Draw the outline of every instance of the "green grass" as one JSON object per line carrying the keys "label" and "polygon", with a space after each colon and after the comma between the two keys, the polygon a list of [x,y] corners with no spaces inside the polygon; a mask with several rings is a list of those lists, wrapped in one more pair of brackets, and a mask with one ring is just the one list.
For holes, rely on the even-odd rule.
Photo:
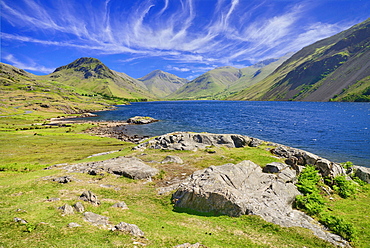
{"label": "green grass", "polygon": [[[157,188],[167,181],[184,173],[189,176],[193,171],[213,165],[221,165],[227,163],[237,163],[243,160],[250,160],[262,166],[269,162],[278,161],[262,146],[258,148],[247,147],[234,149],[221,147],[214,147],[196,152],[188,151],[165,151],[150,149],[143,151],[130,151],[133,145],[113,139],[96,137],[80,133],[90,125],[84,124],[77,124],[67,127],[36,129],[31,117],[0,118],[0,166],[3,170],[0,175],[0,247],[134,247],[133,241],[145,243],[149,247],[171,247],[184,243],[200,243],[208,247],[331,247],[332,245],[314,236],[310,230],[299,228],[286,228],[266,222],[257,216],[244,216],[240,217],[216,216],[178,211],[174,211],[171,201],[171,194],[157,195]],[[74,178],[69,184],[60,184],[50,179],[67,174],[64,170],[57,169],[43,170],[46,166],[65,162],[72,163],[103,160],[124,155],[135,156],[162,171],[162,175],[151,182],[144,180],[133,180],[108,174],[97,176],[75,173],[68,174]],[[93,226],[83,220],[82,214],[78,213],[64,217],[57,208],[65,204],[73,205],[77,201],[80,194],[86,190],[90,190],[96,194],[101,202],[99,208],[83,202],[86,210],[109,217],[113,225],[122,221],[135,224],[146,233],[146,239],[136,238],[123,233],[114,232]],[[343,199],[337,198],[329,203],[334,213],[358,227],[357,239],[353,244],[357,247],[367,247],[369,238],[368,203],[370,188],[366,185],[361,192],[354,198]],[[164,159],[168,155],[178,155],[185,161],[183,165],[157,163]],[[123,201],[129,206],[128,210],[112,208],[113,203]],[[89,155],[112,150],[122,150],[115,153],[89,158]],[[25,219],[30,223],[26,225],[13,222],[14,217]],[[67,228],[69,222],[78,222],[83,227]],[[58,196],[61,201],[49,202],[45,200]],[[42,116],[34,115],[34,121],[42,122]],[[110,188],[100,187],[107,184],[115,186]],[[30,130],[20,130],[27,127]]]}

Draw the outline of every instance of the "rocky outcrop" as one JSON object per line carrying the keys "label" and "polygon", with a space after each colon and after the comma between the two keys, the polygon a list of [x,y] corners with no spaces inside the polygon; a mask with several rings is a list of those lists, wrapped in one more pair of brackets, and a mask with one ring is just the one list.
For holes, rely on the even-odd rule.
{"label": "rocky outcrop", "polygon": [[67,183],[71,182],[72,181],[72,177],[68,176],[60,176],[62,177],[54,178],[53,181],[64,184]]}
{"label": "rocky outcrop", "polygon": [[111,227],[108,217],[93,213],[94,212],[85,212],[84,215],[84,220],[96,226]]}
{"label": "rocky outcrop", "polygon": [[80,202],[76,202],[73,206],[76,211],[77,212],[82,213],[86,210],[85,209],[82,203]]}
{"label": "rocky outcrop", "polygon": [[94,205],[96,206],[100,205],[100,202],[95,194],[90,191],[84,191],[81,195],[79,199],[84,201],[89,202]]}
{"label": "rocky outcrop", "polygon": [[128,233],[134,236],[140,237],[144,237],[145,236],[144,232],[140,230],[138,226],[134,224],[124,223],[126,222],[120,222],[119,224],[115,225],[115,229],[119,231]]}
{"label": "rocky outcrop", "polygon": [[355,166],[355,176],[359,178],[363,181],[369,183],[370,183],[370,168],[358,166]]}
{"label": "rocky outcrop", "polygon": [[258,139],[246,136],[234,134],[221,134],[201,133],[179,132],[159,136],[149,141],[139,145],[133,149],[142,149],[149,148],[153,149],[176,150],[191,150],[204,149],[211,146],[225,146],[231,148],[236,148],[248,146],[257,146],[263,142]]}
{"label": "rocky outcrop", "polygon": [[125,202],[120,202],[116,203],[113,205],[111,206],[113,207],[123,209],[129,209]]}
{"label": "rocky outcrop", "polygon": [[113,174],[121,175],[129,178],[136,179],[145,179],[150,178],[156,175],[159,171],[158,169],[150,167],[141,160],[136,158],[117,157],[119,158],[115,158],[103,161],[89,163],[85,163],[65,166],[64,168],[70,172],[74,172],[87,173],[93,175],[98,175],[104,172],[107,172]]}
{"label": "rocky outcrop", "polygon": [[134,124],[147,124],[155,122],[157,122],[160,120],[157,120],[151,117],[135,116],[136,117],[129,118],[127,121],[127,123]]}
{"label": "rocky outcrop", "polygon": [[172,155],[167,155],[169,156],[166,156],[164,160],[161,162],[162,164],[169,163],[183,164],[184,163],[182,159],[180,157]]}
{"label": "rocky outcrop", "polygon": [[275,148],[271,150],[272,153],[280,157],[285,158],[285,163],[292,166],[297,170],[300,168],[297,166],[314,165],[318,169],[323,177],[335,177],[339,175],[342,175],[346,173],[345,169],[340,165],[306,151],[290,147],[280,145]]}
{"label": "rocky outcrop", "polygon": [[297,226],[311,229],[317,236],[337,245],[346,245],[346,242],[339,236],[327,232],[324,227],[302,212],[293,209],[292,204],[299,193],[295,185],[291,182],[295,176],[295,172],[288,167],[283,165],[276,165],[276,169],[271,169],[273,173],[264,173],[259,166],[250,161],[244,161],[238,164],[227,164],[220,166],[212,166],[206,169],[194,172],[186,181],[182,183],[172,197],[175,208],[192,209],[201,212],[210,212],[232,216],[238,216],[247,214],[258,215],[267,221],[286,227]]}
{"label": "rocky outcrop", "polygon": [[63,215],[67,215],[74,214],[74,210],[73,210],[72,206],[71,206],[67,204],[64,205],[58,208],[59,209],[62,211]]}

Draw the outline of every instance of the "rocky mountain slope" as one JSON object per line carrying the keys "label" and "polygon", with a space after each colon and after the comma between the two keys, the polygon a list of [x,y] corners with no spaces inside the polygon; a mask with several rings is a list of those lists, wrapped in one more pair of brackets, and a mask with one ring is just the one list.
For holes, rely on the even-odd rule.
{"label": "rocky mountain slope", "polygon": [[230,66],[220,67],[209,71],[205,73],[183,86],[176,92],[168,96],[169,99],[222,99],[262,80],[280,65],[284,61],[289,58],[289,54],[279,59],[272,59],[266,60],[251,66],[240,69]]}
{"label": "rocky mountain slope", "polygon": [[85,90],[88,90],[105,96],[112,97],[129,98],[127,99],[141,98],[152,99],[157,98],[150,94],[145,85],[123,73],[116,72],[110,69],[100,61],[94,58],[82,57],[67,65],[59,67],[52,73],[44,77],[53,80],[58,81],[71,86]]}
{"label": "rocky mountain slope", "polygon": [[188,80],[186,79],[181,78],[173,74],[168,73],[160,70],[156,70],[152,72],[143,77],[138,79],[139,81],[143,82],[143,83],[152,94],[158,97],[163,98],[169,95],[177,90],[182,86],[188,82]]}
{"label": "rocky mountain slope", "polygon": [[2,63],[0,63],[0,115],[29,113],[34,111],[72,113],[78,113],[97,110],[107,109],[113,102],[102,98],[101,96],[94,95],[92,91],[78,89],[53,80],[46,79],[43,77],[36,76],[13,66]]}
{"label": "rocky mountain slope", "polygon": [[307,101],[326,101],[333,100],[370,101],[369,93],[370,85],[370,19],[367,20],[344,31],[338,34],[322,40],[304,48],[295,54],[278,68],[270,75],[259,83],[252,86],[229,98],[235,100],[284,100]]}

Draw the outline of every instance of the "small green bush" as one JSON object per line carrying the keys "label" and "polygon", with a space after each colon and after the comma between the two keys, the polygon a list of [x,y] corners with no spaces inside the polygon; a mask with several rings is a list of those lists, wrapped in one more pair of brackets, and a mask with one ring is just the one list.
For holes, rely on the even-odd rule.
{"label": "small green bush", "polygon": [[319,192],[319,189],[317,188],[317,184],[320,180],[320,176],[314,166],[309,165],[304,168],[302,172],[299,176],[298,178],[298,182],[296,185],[299,191],[305,195],[310,194],[315,192]]}
{"label": "small green bush", "polygon": [[354,195],[357,189],[356,184],[351,180],[347,180],[345,176],[338,176],[334,178],[333,183],[333,187],[332,187],[338,194],[340,196],[343,198],[347,198]]}
{"label": "small green bush", "polygon": [[303,195],[297,195],[295,204],[296,208],[303,210],[308,214],[312,216],[321,213],[324,208],[325,204],[325,202],[322,196],[318,193],[311,193],[313,194]]}
{"label": "small green bush", "polygon": [[337,234],[341,236],[345,239],[351,241],[353,241],[355,237],[355,230],[352,224],[349,223],[343,220],[342,218],[327,214],[325,215],[320,216],[320,222],[327,227],[332,231]]}

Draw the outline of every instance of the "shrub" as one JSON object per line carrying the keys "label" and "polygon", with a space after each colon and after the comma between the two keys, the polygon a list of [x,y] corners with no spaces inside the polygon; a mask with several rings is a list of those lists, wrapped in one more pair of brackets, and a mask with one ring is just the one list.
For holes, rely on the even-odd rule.
{"label": "shrub", "polygon": [[355,194],[355,193],[357,189],[356,184],[351,180],[347,180],[345,176],[338,176],[334,178],[333,183],[333,188],[338,194],[340,196],[343,198],[347,198]]}
{"label": "shrub", "polygon": [[327,227],[332,231],[337,234],[341,236],[345,239],[351,241],[355,238],[355,230],[352,224],[349,223],[343,220],[342,218],[327,214],[326,215],[320,216],[320,222]]}
{"label": "shrub", "polygon": [[317,188],[317,184],[320,180],[320,176],[314,166],[308,165],[308,166],[304,168],[302,172],[299,176],[298,178],[298,182],[296,185],[299,191],[305,195],[310,194],[315,192],[319,192],[319,189]]}
{"label": "shrub", "polygon": [[318,193],[313,193],[305,196],[303,195],[297,195],[295,204],[296,208],[303,210],[308,214],[312,216],[312,215],[316,215],[322,212],[323,208],[324,208],[325,202],[322,196]]}

